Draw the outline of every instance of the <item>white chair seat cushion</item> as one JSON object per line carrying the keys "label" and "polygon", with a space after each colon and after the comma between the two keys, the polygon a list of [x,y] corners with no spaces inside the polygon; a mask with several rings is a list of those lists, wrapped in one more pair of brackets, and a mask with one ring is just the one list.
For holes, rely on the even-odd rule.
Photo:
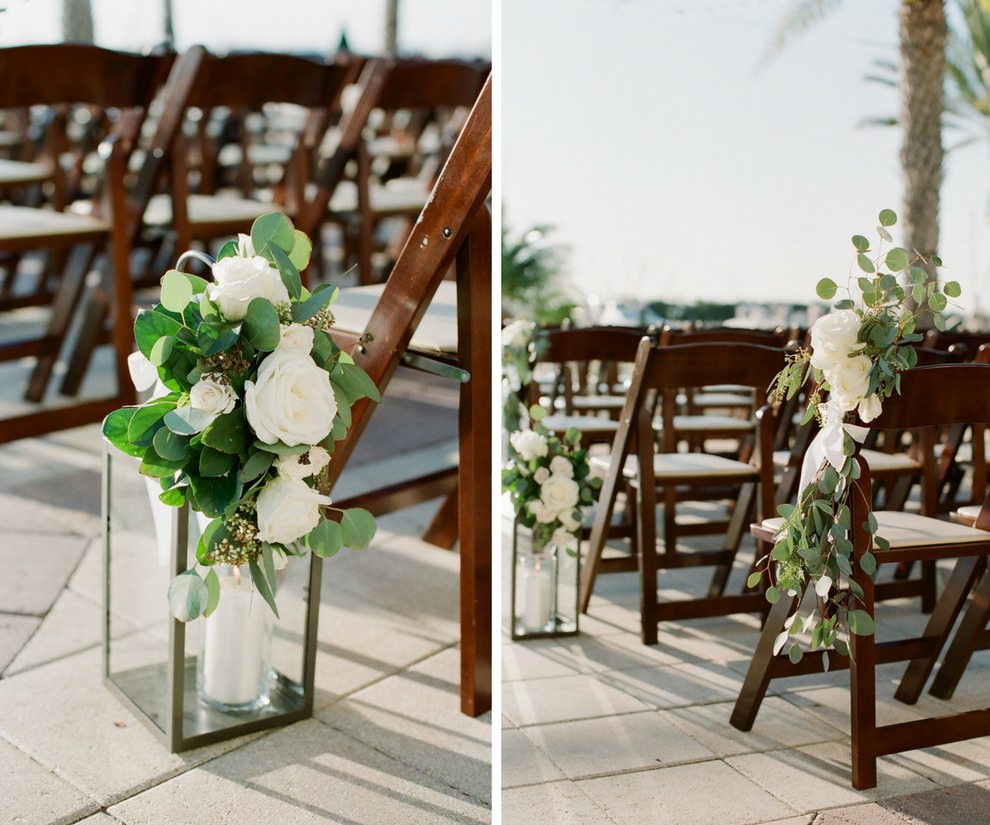
{"label": "white chair seat cushion", "polygon": [[[656,453],[654,457],[654,474],[659,481],[668,478],[687,478],[709,476],[738,476],[742,478],[751,478],[757,475],[757,469],[752,465],[718,456],[701,453]],[[628,456],[624,468],[624,475],[635,479],[638,475],[638,459],[634,456]],[[591,464],[599,470],[607,471],[610,465],[610,458],[606,456],[591,457]]]}
{"label": "white chair seat cushion", "polygon": [[981,507],[980,505],[965,505],[957,509],[956,512],[961,517],[970,521],[975,521],[979,514]]}
{"label": "white chair seat cushion", "polygon": [[110,232],[110,224],[102,219],[51,210],[12,206],[0,206],[0,240],[22,240],[34,238],[45,239],[68,235],[102,236]]}
{"label": "white chair seat cushion", "polygon": [[606,432],[616,432],[619,425],[618,421],[592,416],[553,414],[545,417],[541,422],[547,429],[561,434],[571,427],[583,432],[597,431]]}
{"label": "white chair seat cushion", "polygon": [[34,183],[48,180],[52,175],[51,169],[43,164],[0,159],[0,185],[5,186]]}
{"label": "white chair seat cushion", "polygon": [[[860,452],[866,460],[871,470],[878,471],[893,471],[902,470],[907,471],[919,469],[920,465],[905,453],[896,453],[890,454],[879,451],[865,449]],[[775,467],[786,468],[789,464],[791,455],[789,451],[774,451],[773,460]]]}
{"label": "white chair seat cushion", "polygon": [[695,416],[674,416],[674,427],[676,431],[691,432],[718,431],[747,432],[753,429],[755,425],[752,420],[728,416],[708,415],[699,415]]}
{"label": "white chair seat cushion", "polygon": [[[446,280],[441,282],[409,345],[409,349],[414,351],[452,354],[457,352],[457,319],[456,282]],[[330,307],[335,317],[334,329],[360,335],[366,330],[368,322],[387,284],[342,288],[338,298]]]}
{"label": "white chair seat cushion", "polygon": [[[966,442],[961,444],[956,452],[956,462],[964,464],[971,464],[973,459],[972,442]],[[990,438],[985,441],[984,453],[987,461],[990,461]],[[939,458],[943,449],[943,445],[936,445],[936,457]]]}
{"label": "white chair seat cushion", "polygon": [[753,402],[753,396],[728,393],[701,392],[694,395],[692,402],[695,406],[705,408],[744,407],[752,406]]}
{"label": "white chair seat cushion", "polygon": [[[395,179],[383,185],[372,183],[369,187],[369,202],[371,211],[377,213],[392,213],[419,212],[425,204],[429,195],[428,191],[420,181],[413,179]],[[356,183],[352,181],[341,181],[335,189],[330,201],[329,208],[330,213],[352,213],[358,210],[358,192]]]}
{"label": "white chair seat cushion", "polygon": [[[279,205],[248,199],[222,195],[214,196],[193,194],[187,200],[187,207],[190,223],[197,225],[224,224],[240,221],[247,223],[262,215],[280,210]],[[150,226],[167,226],[172,224],[172,205],[170,195],[160,194],[152,197],[145,212],[144,223]]]}
{"label": "white chair seat cushion", "polygon": [[621,409],[625,403],[625,396],[617,395],[597,395],[593,396],[574,396],[572,400],[575,409]]}
{"label": "white chair seat cushion", "polygon": [[[942,544],[956,544],[980,542],[990,542],[990,532],[980,530],[955,523],[921,516],[917,514],[898,511],[874,511],[878,524],[878,535],[888,541],[891,547],[899,549]],[[784,518],[778,517],[762,521],[762,526],[776,532],[784,524]]]}

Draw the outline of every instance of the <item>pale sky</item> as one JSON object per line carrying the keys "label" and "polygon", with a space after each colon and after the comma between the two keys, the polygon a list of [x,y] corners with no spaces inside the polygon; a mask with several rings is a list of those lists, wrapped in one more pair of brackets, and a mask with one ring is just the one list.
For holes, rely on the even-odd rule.
{"label": "pale sky", "polygon": [[[896,57],[898,0],[845,1],[829,18],[801,36],[765,68],[758,65],[789,0],[503,0],[503,194],[508,225],[517,228],[545,222],[559,227],[558,237],[571,246],[570,276],[582,289],[606,296],[672,300],[814,300],[814,284],[826,274],[844,283],[852,258],[849,237],[859,232],[875,239],[876,214],[886,206],[900,212],[899,130],[856,126],[865,117],[896,114],[897,92],[862,79],[876,57]],[[942,195],[940,251],[950,277],[962,282],[964,307],[990,306],[990,143],[984,141],[947,157]]]}
{"label": "pale sky", "polygon": [[[337,44],[343,24],[353,50],[372,53],[383,49],[385,0],[174,0],[174,21],[179,48],[198,43],[213,49],[310,50],[320,52],[331,52]],[[437,56],[489,56],[491,52],[491,0],[401,0],[399,7],[399,43],[401,50]],[[92,0],[97,43],[113,48],[138,49],[152,46],[162,41],[163,7],[160,0]],[[2,0],[8,10],[0,15],[0,46],[61,40],[61,0]]]}

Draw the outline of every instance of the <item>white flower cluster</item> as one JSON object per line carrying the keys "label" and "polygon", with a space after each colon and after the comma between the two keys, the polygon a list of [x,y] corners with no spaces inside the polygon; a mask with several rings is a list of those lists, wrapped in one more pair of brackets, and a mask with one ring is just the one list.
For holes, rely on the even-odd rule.
{"label": "white flower cluster", "polygon": [[517,319],[506,325],[502,330],[502,347],[523,347],[528,345],[532,336],[536,325],[533,321],[522,319]]}
{"label": "white flower cluster", "polygon": [[830,313],[818,319],[810,329],[812,350],[811,365],[822,371],[831,389],[829,398],[845,412],[858,408],[860,418],[865,422],[869,422],[879,416],[882,410],[881,400],[875,393],[867,397],[872,360],[860,351],[867,345],[857,340],[862,323],[858,314],[853,310],[842,310]]}
{"label": "white flower cluster", "polygon": [[[533,473],[533,479],[540,487],[540,497],[527,503],[527,508],[539,523],[549,525],[559,521],[560,525],[554,532],[550,543],[560,549],[571,549],[576,551],[578,545],[576,533],[581,527],[581,521],[573,516],[580,498],[580,488],[574,477],[574,466],[565,456],[557,455],[552,458],[548,466],[540,466]],[[522,430],[510,435],[510,443],[521,459],[526,462],[547,457],[549,448],[546,438],[534,430]]]}

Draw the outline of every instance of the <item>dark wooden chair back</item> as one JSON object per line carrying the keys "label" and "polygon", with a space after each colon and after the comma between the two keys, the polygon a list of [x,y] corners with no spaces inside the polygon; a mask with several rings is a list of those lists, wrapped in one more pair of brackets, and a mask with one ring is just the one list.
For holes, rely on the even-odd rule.
{"label": "dark wooden chair back", "polygon": [[676,329],[665,326],[660,335],[660,344],[666,346],[692,343],[734,343],[769,346],[774,347],[782,346],[788,342],[789,335],[773,331],[746,329],[727,327],[688,329]]}
{"label": "dark wooden chair back", "polygon": [[969,361],[974,359],[981,346],[990,343],[990,332],[950,331],[940,331],[933,328],[926,333],[923,345],[927,347],[946,350],[952,347],[962,355],[962,360]]}

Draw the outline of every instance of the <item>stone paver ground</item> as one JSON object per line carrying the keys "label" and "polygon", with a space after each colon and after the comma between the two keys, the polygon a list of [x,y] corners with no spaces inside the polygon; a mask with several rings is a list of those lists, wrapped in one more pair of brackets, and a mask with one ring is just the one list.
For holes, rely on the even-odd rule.
{"label": "stone paver ground", "polygon": [[[729,726],[729,718],[759,633],[758,620],[748,615],[661,624],[659,645],[647,647],[640,644],[637,573],[601,576],[578,638],[513,643],[504,638],[502,656],[502,822],[506,825],[799,825],[957,825],[990,821],[990,737],[880,759],[878,788],[857,792],[850,785],[848,673],[821,674],[774,682],[751,733],[743,733]],[[902,664],[879,668],[878,717],[880,724],[989,705],[985,681],[990,674],[990,652],[979,653],[950,704],[925,695],[913,709],[893,699]],[[880,633],[889,638],[916,632],[921,621],[916,600],[904,600],[879,606]],[[703,595],[711,571],[686,570],[661,572],[661,599]],[[740,588],[754,547],[748,538],[729,588]],[[507,555],[503,562],[503,587],[507,585]]]}
{"label": "stone paver ground", "polygon": [[[459,714],[458,557],[417,539],[436,507],[432,503],[384,517],[371,550],[340,554],[325,565],[317,661],[315,718],[291,726],[174,756],[101,683],[101,657],[100,434],[96,426],[0,446],[0,823],[87,823],[91,825],[216,825],[220,823],[337,823],[341,825],[380,825],[384,823],[489,823],[491,816],[491,718],[471,719]],[[400,477],[396,468],[436,466],[455,455],[456,397],[447,385],[399,375],[343,481],[351,488]]]}

